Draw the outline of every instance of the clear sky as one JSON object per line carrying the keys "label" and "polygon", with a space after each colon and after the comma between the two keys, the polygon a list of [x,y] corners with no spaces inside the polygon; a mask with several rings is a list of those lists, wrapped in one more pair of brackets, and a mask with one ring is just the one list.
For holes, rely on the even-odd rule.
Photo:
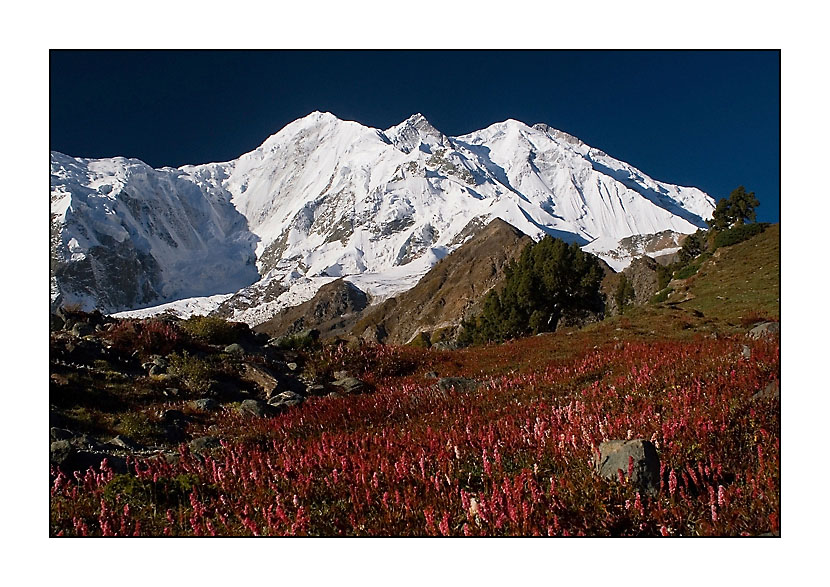
{"label": "clear sky", "polygon": [[779,221],[780,52],[776,51],[142,51],[72,51],[50,51],[50,148],[69,155],[86,157],[125,156],[138,158],[155,167],[230,160],[250,150],[291,121],[318,109],[377,128],[387,128],[420,111],[442,132],[454,137],[512,117],[529,124],[544,122],[633,165],[657,180],[700,188],[719,200],[741,184],[759,198],[758,221]]}

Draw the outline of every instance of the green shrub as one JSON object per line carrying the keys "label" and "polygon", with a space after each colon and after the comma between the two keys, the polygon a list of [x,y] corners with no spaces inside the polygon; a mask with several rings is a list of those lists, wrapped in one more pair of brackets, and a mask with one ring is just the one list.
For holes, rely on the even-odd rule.
{"label": "green shrub", "polygon": [[672,290],[671,288],[665,287],[659,291],[651,298],[650,302],[654,304],[663,302],[667,300]]}
{"label": "green shrub", "polygon": [[674,279],[682,280],[688,278],[698,272],[699,266],[695,264],[690,264],[675,271],[674,275]]}
{"label": "green shrub", "polygon": [[219,371],[212,363],[207,360],[200,358],[185,351],[180,354],[175,353],[168,356],[168,373],[181,379],[188,389],[196,393],[204,393],[209,391]]}
{"label": "green shrub", "polygon": [[545,237],[540,242],[527,245],[518,260],[510,263],[505,272],[505,282],[500,292],[492,291],[485,297],[481,314],[472,320],[463,322],[459,342],[463,344],[478,344],[503,340],[548,331],[553,331],[563,316],[601,310],[602,304],[599,288],[603,276],[603,272],[596,256],[583,252],[575,242],[569,245],[559,239]]}
{"label": "green shrub", "polygon": [[271,345],[283,350],[307,350],[315,347],[319,336],[318,331],[306,331],[295,334],[283,336]]}
{"label": "green shrub", "polygon": [[622,273],[616,289],[614,298],[619,312],[622,313],[624,307],[634,299],[635,293],[633,286],[628,280],[625,274]]}
{"label": "green shrub", "polygon": [[769,226],[768,223],[755,223],[749,224],[736,225],[732,228],[718,232],[715,237],[714,244],[715,248],[731,246],[744,241],[763,232]]}
{"label": "green shrub", "polygon": [[250,331],[246,324],[240,323],[230,322],[222,318],[211,316],[192,316],[181,323],[181,327],[189,334],[195,338],[210,344],[221,345],[227,345],[238,341]]}

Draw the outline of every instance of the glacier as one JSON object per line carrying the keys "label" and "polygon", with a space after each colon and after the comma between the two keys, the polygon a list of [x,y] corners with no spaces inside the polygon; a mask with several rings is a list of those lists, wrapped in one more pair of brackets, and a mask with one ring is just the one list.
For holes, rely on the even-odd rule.
{"label": "glacier", "polygon": [[633,255],[620,250],[619,242],[628,237],[665,232],[688,234],[704,227],[714,208],[714,200],[699,189],[663,183],[564,132],[542,124],[530,125],[511,119],[459,137],[447,137],[419,113],[384,131],[323,112],[314,112],[285,126],[254,150],[228,162],[155,169],[133,158],[82,159],[51,152],[52,273],[52,305],[73,304],[122,315],[147,314],[157,307],[187,313],[217,310],[231,318],[255,324],[265,321],[281,309],[307,300],[324,284],[342,276],[367,293],[374,303],[411,288],[432,266],[474,235],[476,229],[499,217],[537,240],[547,234],[575,243],[606,260],[617,271],[628,265]]}

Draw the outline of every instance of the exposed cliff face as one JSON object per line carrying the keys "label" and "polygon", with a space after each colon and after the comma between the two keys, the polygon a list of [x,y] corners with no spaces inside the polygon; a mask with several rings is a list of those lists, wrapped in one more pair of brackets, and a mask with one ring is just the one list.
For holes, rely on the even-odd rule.
{"label": "exposed cliff face", "polygon": [[516,258],[532,239],[504,221],[496,219],[453,253],[442,260],[425,275],[415,287],[368,310],[352,330],[353,334],[378,342],[404,344],[424,332],[431,341],[453,338],[462,320],[478,313],[485,294],[500,283],[504,276],[504,269],[509,261]]}

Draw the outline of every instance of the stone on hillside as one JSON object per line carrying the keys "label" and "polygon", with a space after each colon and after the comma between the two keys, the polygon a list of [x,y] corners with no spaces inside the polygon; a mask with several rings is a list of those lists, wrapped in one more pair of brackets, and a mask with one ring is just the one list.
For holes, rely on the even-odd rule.
{"label": "stone on hillside", "polygon": [[190,405],[193,409],[205,411],[212,411],[218,409],[219,405],[218,402],[213,399],[209,398],[202,398],[190,402]]}
{"label": "stone on hillside", "polygon": [[347,371],[343,370],[339,370],[341,371],[334,371],[333,376],[334,380],[341,380],[346,378],[351,377],[351,373]]}
{"label": "stone on hillside", "polygon": [[742,345],[742,357],[747,359],[751,358],[751,348],[746,345]]}
{"label": "stone on hillside", "polygon": [[474,391],[479,387],[480,383],[476,380],[462,377],[444,377],[439,379],[437,383],[438,389],[442,391]]}
{"label": "stone on hillside", "polygon": [[367,391],[367,385],[362,381],[353,377],[346,377],[346,378],[335,380],[332,385],[341,389],[346,394],[358,394]]}
{"label": "stone on hillside", "polygon": [[73,436],[69,441],[74,448],[78,450],[91,450],[95,451],[100,450],[105,446],[96,439],[86,434],[80,434],[82,435]]}
{"label": "stone on hillside", "polygon": [[288,362],[286,365],[289,370],[292,371],[296,371],[298,368],[298,364],[295,362]]}
{"label": "stone on hillside", "polygon": [[240,372],[240,377],[244,380],[255,384],[263,390],[266,398],[270,398],[273,394],[277,393],[279,382],[276,376],[264,367],[251,363],[246,362],[242,364]]}
{"label": "stone on hillside", "polygon": [[232,344],[228,345],[224,348],[224,352],[226,353],[240,356],[245,354],[245,349],[241,345],[237,343]]}
{"label": "stone on hillside", "polygon": [[74,336],[81,337],[89,335],[94,332],[94,328],[90,325],[86,323],[80,322],[76,322],[73,326],[71,331]]}
{"label": "stone on hillside", "polygon": [[272,411],[266,403],[255,399],[247,399],[242,401],[239,407],[240,413],[256,417],[265,417],[271,415]]}
{"label": "stone on hillside", "polygon": [[221,443],[218,437],[208,435],[193,439],[189,444],[190,451],[197,452],[221,448]]}
{"label": "stone on hillside", "polygon": [[780,322],[765,322],[756,326],[750,330],[748,336],[753,339],[759,339],[770,336],[775,337],[780,336]]}
{"label": "stone on hillside", "polygon": [[70,455],[74,453],[74,449],[68,440],[58,440],[51,443],[50,448],[50,463],[60,466],[69,459]]}
{"label": "stone on hillside", "polygon": [[[622,470],[623,476],[640,491],[645,493],[654,494],[659,490],[660,482],[659,474],[660,470],[659,458],[655,447],[650,441],[641,439],[633,439],[631,440],[613,440],[601,443],[599,458],[595,464],[597,473],[604,478],[612,480],[618,480],[618,470]],[[629,458],[633,461],[631,474],[629,477]]]}
{"label": "stone on hillside", "polygon": [[324,385],[320,384],[313,384],[306,387],[306,394],[310,396],[316,396],[320,397],[326,395],[328,391]]}
{"label": "stone on hillside", "polygon": [[753,400],[765,400],[780,399],[780,384],[779,380],[775,380],[766,385],[763,389],[755,393],[752,397]]}
{"label": "stone on hillside", "polygon": [[142,446],[127,437],[119,435],[110,440],[107,444],[113,446],[130,451],[138,450]]}
{"label": "stone on hillside", "polygon": [[293,407],[302,403],[305,398],[300,394],[290,391],[285,391],[271,397],[268,401],[268,405],[279,408],[286,407]]}

